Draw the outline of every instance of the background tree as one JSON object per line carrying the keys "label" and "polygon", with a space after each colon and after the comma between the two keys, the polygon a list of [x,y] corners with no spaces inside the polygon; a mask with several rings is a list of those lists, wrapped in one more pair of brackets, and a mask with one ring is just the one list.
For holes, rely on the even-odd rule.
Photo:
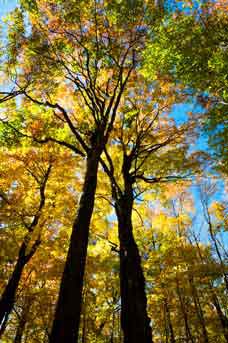
{"label": "background tree", "polygon": [[144,72],[150,78],[171,78],[177,82],[181,92],[190,96],[195,96],[195,100],[203,107],[204,114],[202,122],[211,150],[211,154],[215,160],[215,166],[227,174],[227,155],[226,151],[227,131],[227,65],[228,61],[227,46],[227,14],[224,8],[224,2],[220,1],[191,1],[183,5],[179,5],[175,12],[172,9],[170,14],[156,32],[156,36],[152,31],[152,43],[148,44],[147,50],[145,53],[146,58],[144,68]]}

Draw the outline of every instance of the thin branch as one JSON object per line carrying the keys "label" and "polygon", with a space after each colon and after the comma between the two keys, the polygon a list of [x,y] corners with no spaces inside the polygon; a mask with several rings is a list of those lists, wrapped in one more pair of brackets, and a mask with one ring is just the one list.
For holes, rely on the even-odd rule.
{"label": "thin branch", "polygon": [[180,180],[191,181],[192,181],[192,179],[188,179],[189,175],[187,176],[177,176],[173,175],[161,177],[145,177],[145,176],[141,174],[142,175],[136,175],[135,178],[142,180],[147,183],[151,183],[149,184],[156,183],[171,182]]}

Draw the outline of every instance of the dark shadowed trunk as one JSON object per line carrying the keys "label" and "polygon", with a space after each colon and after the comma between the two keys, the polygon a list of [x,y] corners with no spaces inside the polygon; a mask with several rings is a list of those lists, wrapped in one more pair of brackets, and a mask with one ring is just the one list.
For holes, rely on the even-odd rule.
{"label": "dark shadowed trunk", "polygon": [[26,251],[28,243],[27,244],[26,239],[25,239],[20,248],[17,262],[14,268],[14,270],[6,286],[1,298],[0,303],[0,322],[2,325],[0,332],[0,337],[1,337],[6,327],[6,323],[5,318],[9,319],[8,318],[13,308],[16,294],[21,277],[23,270],[25,266],[29,261],[32,257],[37,249],[40,243],[39,239],[34,243],[32,248],[30,252],[26,256]]}
{"label": "dark shadowed trunk", "polygon": [[150,326],[150,320],[147,314],[147,302],[145,290],[145,281],[141,265],[141,260],[138,248],[133,235],[132,219],[133,197],[132,180],[129,173],[130,165],[130,160],[128,160],[128,156],[125,156],[123,166],[124,186],[124,190],[120,197],[115,199],[115,205],[118,222],[118,229],[120,245],[120,281],[121,303],[121,324],[124,335],[124,343],[152,343],[152,330]]}
{"label": "dark shadowed trunk", "polygon": [[83,187],[82,195],[80,200],[78,212],[73,225],[69,248],[64,271],[62,277],[60,289],[52,331],[50,337],[50,343],[73,343],[77,342],[80,320],[82,297],[83,280],[86,260],[90,221],[92,216],[97,182],[97,176],[99,157],[99,153],[92,151],[88,156],[87,161],[85,179]]}
{"label": "dark shadowed trunk", "polygon": [[150,325],[150,320],[147,315],[147,301],[145,291],[145,280],[143,274],[139,252],[133,236],[131,218],[131,212],[128,212],[126,202],[124,201],[121,206],[122,208],[118,210],[118,222],[120,246],[120,280],[121,302],[122,307],[121,312],[121,323],[124,334],[124,343],[132,343],[136,342],[147,343],[152,343],[152,333]]}
{"label": "dark shadowed trunk", "polygon": [[147,315],[147,303],[145,291],[145,281],[142,270],[139,252],[133,236],[131,218],[131,212],[128,212],[126,202],[123,202],[121,208],[118,212],[118,221],[120,245],[120,280],[121,302],[122,307],[121,316],[121,323],[124,334],[124,342],[127,343],[141,342],[150,343],[152,342],[152,334],[150,324],[150,320]]}
{"label": "dark shadowed trunk", "polygon": [[[1,298],[0,305],[0,323],[3,323],[5,317],[7,317],[11,311],[13,307],[15,299],[16,292],[22,273],[25,263],[24,265],[23,261],[19,258],[16,264],[13,272],[6,286]],[[2,336],[3,332],[1,332]]]}
{"label": "dark shadowed trunk", "polygon": [[82,330],[81,338],[81,342],[83,343],[87,343],[87,285],[86,287],[84,282],[84,289],[82,309],[82,327],[81,332]]}

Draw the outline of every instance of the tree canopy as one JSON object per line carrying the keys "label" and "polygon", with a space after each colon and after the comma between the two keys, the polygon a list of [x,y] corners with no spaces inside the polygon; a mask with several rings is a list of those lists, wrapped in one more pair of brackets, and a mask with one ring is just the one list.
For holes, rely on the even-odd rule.
{"label": "tree canopy", "polygon": [[[14,10],[4,19],[2,33],[4,39],[1,48],[0,129],[0,266],[0,336],[3,343],[43,342],[56,343],[94,342],[101,343],[175,343],[179,342],[228,343],[227,201],[225,197],[227,165],[226,143],[227,139],[227,6],[226,1],[154,1],[150,0],[82,1],[20,0]],[[174,111],[175,106],[187,111],[189,104],[196,105],[196,110],[184,114]],[[202,138],[205,134],[209,137],[206,146]]]}

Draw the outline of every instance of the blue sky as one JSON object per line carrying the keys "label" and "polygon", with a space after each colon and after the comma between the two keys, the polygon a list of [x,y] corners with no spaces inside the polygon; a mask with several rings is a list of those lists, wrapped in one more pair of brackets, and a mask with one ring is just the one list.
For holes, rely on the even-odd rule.
{"label": "blue sky", "polygon": [[16,0],[0,0],[0,15],[1,17],[6,15],[9,12],[15,8],[15,7],[18,3],[18,1]]}

